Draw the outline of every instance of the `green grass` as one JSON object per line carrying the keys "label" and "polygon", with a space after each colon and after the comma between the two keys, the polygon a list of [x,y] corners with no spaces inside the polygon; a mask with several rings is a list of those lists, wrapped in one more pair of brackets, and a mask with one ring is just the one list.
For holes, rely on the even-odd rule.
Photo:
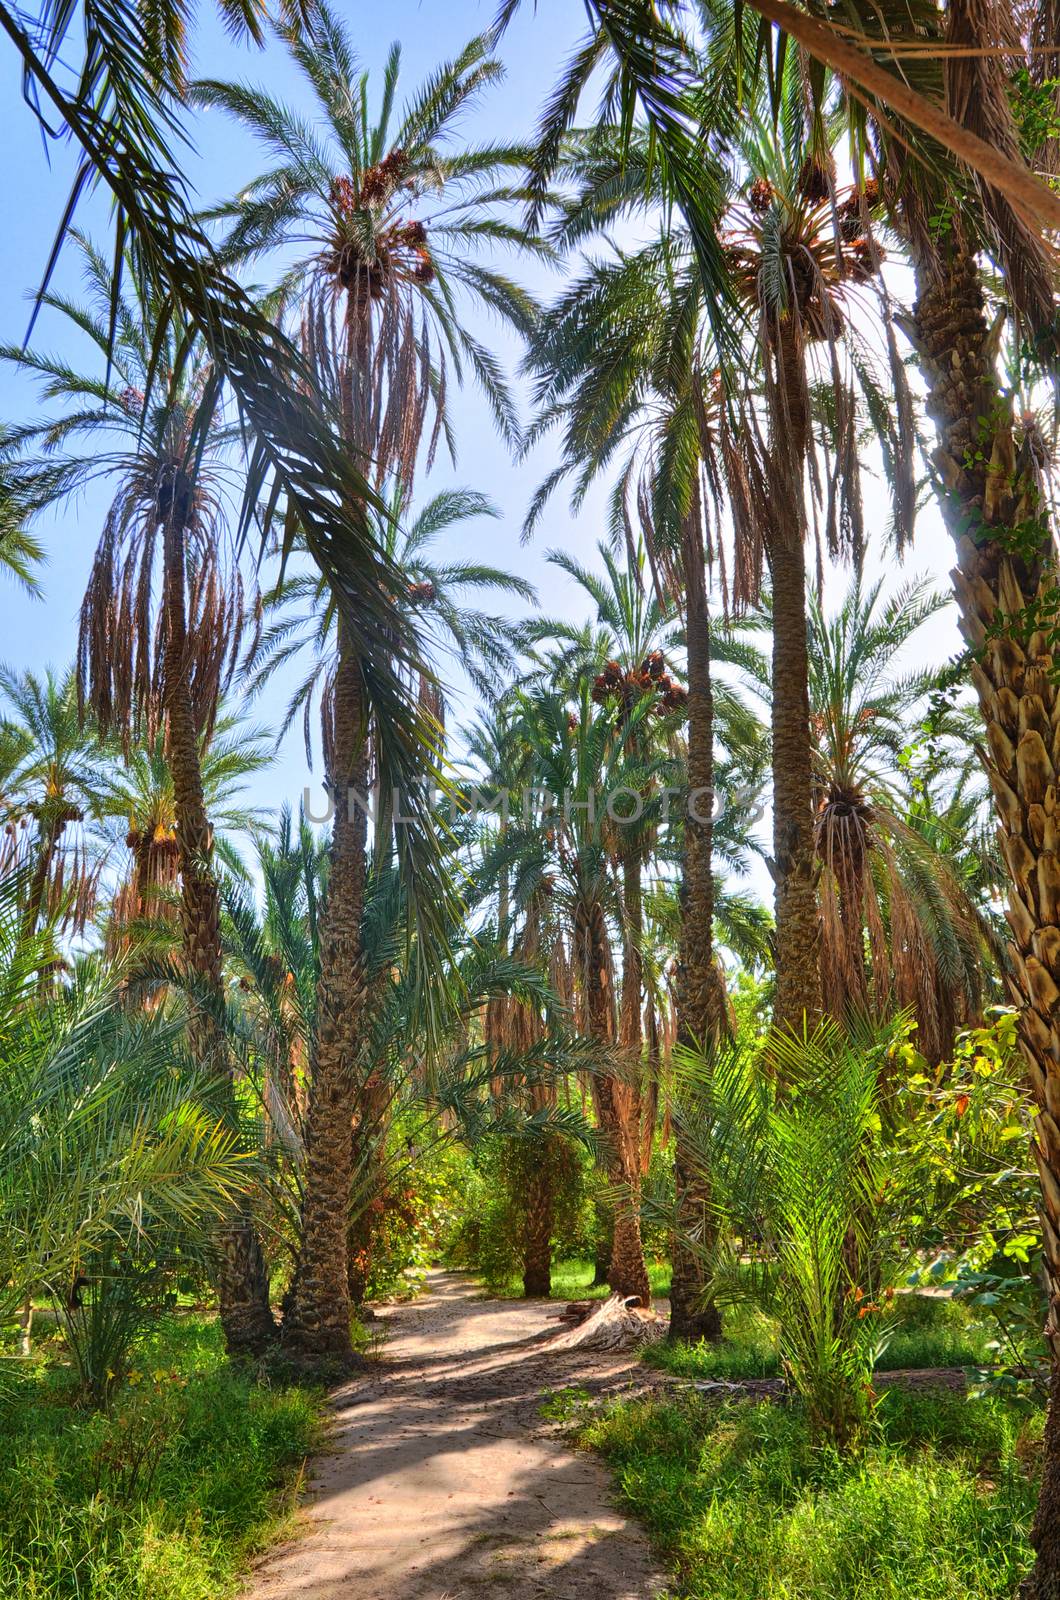
{"label": "green grass", "polygon": [[[951,1299],[906,1295],[897,1298],[897,1326],[877,1368],[882,1372],[909,1368],[964,1367],[985,1365],[989,1360],[988,1344],[992,1336],[991,1328],[977,1321],[965,1306]],[[683,1378],[728,1380],[774,1376],[779,1370],[774,1326],[765,1317],[749,1308],[741,1307],[725,1312],[723,1341],[715,1345],[705,1342],[650,1346],[644,1357],[651,1364]]]}
{"label": "green grass", "polygon": [[[997,1399],[966,1400],[963,1396],[888,1392],[881,1403],[875,1437],[860,1459],[848,1462],[812,1447],[799,1406],[711,1401],[696,1395],[621,1403],[590,1417],[581,1406],[580,1440],[603,1454],[614,1471],[622,1500],[644,1523],[675,1576],[673,1600],[1004,1600],[1008,1600],[1031,1557],[1026,1538],[1036,1494],[1027,1462],[1035,1456],[1041,1420],[1008,1410]],[[549,1402],[561,1416],[561,1395]]]}
{"label": "green grass", "polygon": [[0,1392],[0,1597],[4,1600],[213,1600],[231,1592],[243,1563],[275,1535],[290,1509],[302,1462],[321,1436],[318,1398],[305,1389],[285,1384],[259,1385],[227,1366],[217,1324],[190,1316],[167,1319],[136,1354],[133,1378],[108,1417],[74,1407],[68,1371],[42,1362]]}
{"label": "green grass", "polygon": [[[609,1292],[607,1285],[592,1286],[595,1268],[591,1260],[580,1258],[570,1258],[553,1264],[551,1279],[551,1299],[563,1301],[606,1298]],[[650,1285],[654,1296],[665,1297],[670,1293],[671,1269],[668,1261],[656,1260],[647,1262]],[[491,1288],[488,1293],[504,1298],[522,1298],[522,1279],[515,1276],[498,1288]]]}

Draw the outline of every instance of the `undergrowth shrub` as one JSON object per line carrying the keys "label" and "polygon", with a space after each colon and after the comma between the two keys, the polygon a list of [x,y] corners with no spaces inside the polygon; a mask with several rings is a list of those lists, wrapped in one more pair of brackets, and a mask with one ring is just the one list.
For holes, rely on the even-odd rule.
{"label": "undergrowth shrub", "polygon": [[1041,1419],[1028,1420],[994,1398],[968,1401],[963,1395],[887,1392],[880,1401],[870,1439],[856,1460],[814,1444],[802,1404],[707,1401],[695,1395],[667,1401],[632,1401],[582,1419],[579,1437],[610,1461],[624,1503],[646,1523],[659,1549],[676,1570],[678,1600],[975,1600],[1009,1600],[1030,1558],[1027,1535],[1035,1498],[1034,1464]]}
{"label": "undergrowth shrub", "polygon": [[319,1405],[311,1392],[294,1386],[263,1386],[227,1365],[217,1324],[189,1318],[169,1319],[134,1351],[129,1378],[106,1415],[76,1406],[71,1374],[53,1366],[36,1366],[0,1394],[0,1598],[10,1600],[216,1600],[231,1591],[241,1564],[268,1539],[287,1509],[304,1459],[319,1441]]}

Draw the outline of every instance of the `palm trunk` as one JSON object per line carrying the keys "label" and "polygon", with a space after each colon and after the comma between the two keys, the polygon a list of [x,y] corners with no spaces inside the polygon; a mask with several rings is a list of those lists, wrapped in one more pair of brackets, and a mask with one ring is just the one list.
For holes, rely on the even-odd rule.
{"label": "palm trunk", "polygon": [[[173,515],[165,523],[163,539],[165,619],[168,632],[164,689],[168,757],[173,778],[176,827],[181,869],[181,918],[183,957],[190,977],[219,1005],[223,999],[223,987],[219,897],[210,864],[212,837],[205,809],[198,740],[187,661],[184,530]],[[248,1216],[242,1213],[219,1230],[217,1281],[220,1317],[230,1355],[258,1354],[276,1334],[270,1305],[268,1272],[258,1237]],[[189,1040],[194,1059],[228,1084],[227,1111],[234,1127],[236,1116],[226,1039],[213,1016],[193,999],[189,1024]]]}
{"label": "palm trunk", "polygon": [[[680,1049],[709,1050],[720,1029],[725,1002],[714,961],[712,832],[713,798],[713,704],[710,665],[709,613],[699,525],[686,542],[686,636],[688,691],[687,799],[685,808],[681,935],[676,997],[677,1044]],[[670,1338],[716,1340],[722,1335],[719,1309],[706,1296],[705,1259],[713,1239],[708,1176],[693,1156],[684,1122],[680,1088],[675,1086],[675,1227],[671,1245],[672,1268]],[[685,1064],[678,1062],[677,1086]]]}
{"label": "palm trunk", "polygon": [[643,922],[642,851],[639,842],[632,842],[622,856],[624,928],[622,989],[619,1039],[632,1070],[641,1051],[643,1034],[641,1012],[643,981]]}
{"label": "palm trunk", "polygon": [[[624,1296],[637,1296],[645,1307],[650,1306],[650,1289],[640,1230],[640,1199],[639,1118],[633,1114],[636,1098],[629,1086],[612,1076],[597,1072],[592,1081],[597,1118],[608,1144],[607,1160],[614,1211],[614,1221],[608,1280],[613,1291]],[[612,1004],[608,981],[607,931],[603,911],[598,904],[583,914],[577,941],[582,960],[589,1037],[603,1044],[613,1043]]]}
{"label": "palm trunk", "polygon": [[60,822],[57,827],[52,823],[47,823],[39,844],[37,858],[28,888],[26,908],[23,920],[23,937],[28,940],[34,938],[38,929],[52,866],[64,825]]}
{"label": "palm trunk", "polygon": [[1013,436],[1011,408],[1000,390],[978,269],[973,255],[952,235],[933,249],[917,254],[916,330],[939,444],[935,458],[943,484],[942,509],[958,550],[953,578],[963,631],[975,656],[971,671],[986,729],[987,769],[1010,878],[1008,920],[1012,934],[1010,992],[1020,1011],[1020,1039],[1036,1104],[1033,1150],[1041,1179],[1043,1242],[1049,1301],[1045,1333],[1052,1352],[1054,1372],[1038,1511],[1031,1537],[1038,1560],[1024,1591],[1029,1600],[1056,1600],[1060,1593],[1060,1049],[1060,701],[1052,623],[1057,577],[1055,547],[1030,458],[1020,460]]}
{"label": "palm trunk", "polygon": [[554,1159],[546,1141],[525,1193],[522,1262],[523,1293],[525,1298],[547,1298],[551,1293],[551,1257],[554,1202]]}
{"label": "palm trunk", "polygon": [[806,573],[802,537],[793,531],[792,537],[777,540],[770,554],[773,593],[772,702],[771,706],[776,947],[776,994],[773,1019],[778,1026],[798,1029],[815,1026],[821,1015],[817,874],[812,815],[812,781],[807,660]]}
{"label": "palm trunk", "polygon": [[597,1199],[594,1205],[595,1226],[592,1288],[608,1284],[610,1271],[613,1230],[613,1216],[609,1203],[605,1204],[602,1197]]}
{"label": "palm trunk", "polygon": [[820,933],[817,900],[817,870],[813,823],[812,768],[808,681],[805,548],[806,520],[802,475],[809,445],[809,422],[801,364],[804,359],[794,316],[790,313],[779,320],[776,356],[776,415],[772,420],[772,443],[777,485],[785,485],[785,503],[777,507],[768,549],[773,606],[771,733],[772,737],[776,993],[773,1015],[776,1026],[798,1030],[815,1027],[821,1016]]}
{"label": "palm trunk", "polygon": [[364,795],[367,775],[367,744],[361,663],[340,622],[338,662],[333,693],[333,758],[329,781],[335,806],[327,897],[320,932],[321,967],[317,995],[317,1025],[308,1110],[299,1249],[295,1272],[285,1305],[283,1337],[304,1359],[351,1361],[352,1357],[347,1247],[349,1210],[354,1161],[352,1128],[357,1110],[356,1064],[365,999],[362,934],[366,873],[367,815],[355,795]]}

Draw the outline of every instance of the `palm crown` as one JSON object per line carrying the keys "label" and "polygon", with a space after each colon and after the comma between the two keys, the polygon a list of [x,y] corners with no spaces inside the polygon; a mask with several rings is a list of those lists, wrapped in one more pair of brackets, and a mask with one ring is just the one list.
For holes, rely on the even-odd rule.
{"label": "palm crown", "polygon": [[[160,323],[162,303],[132,292],[136,281],[127,277],[125,293],[114,282],[110,265],[88,239],[78,236],[86,292],[83,300],[49,293],[44,302],[85,333],[100,356],[100,370],[81,371],[47,352],[8,347],[0,353],[40,376],[44,398],[62,409],[7,431],[24,495],[38,505],[66,499],[96,480],[103,480],[113,492],[82,609],[78,656],[79,690],[97,715],[102,732],[142,730],[152,740],[161,724],[167,651],[172,647],[172,620],[156,589],[165,527],[178,529],[187,609],[185,663],[197,725],[208,732],[238,657],[245,617],[244,583],[227,536],[227,489],[236,482],[230,449],[235,433],[223,420],[215,372],[195,342],[183,348],[185,331],[178,322]],[[111,315],[117,330],[111,342]]]}
{"label": "palm crown", "polygon": [[209,80],[195,90],[199,102],[227,110],[259,137],[278,162],[212,215],[231,224],[225,250],[241,260],[287,245],[304,252],[284,276],[278,292],[281,311],[297,300],[301,319],[301,339],[327,391],[338,401],[348,434],[381,485],[396,467],[410,480],[426,422],[434,414],[429,456],[444,425],[448,357],[459,379],[468,366],[484,389],[503,435],[516,437],[515,411],[497,362],[460,320],[458,297],[468,293],[523,332],[534,321],[533,301],[514,282],[478,258],[484,245],[537,250],[546,248],[517,225],[513,209],[524,193],[514,178],[526,156],[519,146],[491,145],[462,148],[454,138],[461,114],[503,74],[484,37],[473,39],[454,60],[442,66],[395,116],[401,49],[389,51],[374,122],[369,111],[369,75],[359,70],[349,36],[334,13],[320,5],[307,28],[280,30],[317,103],[319,123],[308,123],[261,90]]}

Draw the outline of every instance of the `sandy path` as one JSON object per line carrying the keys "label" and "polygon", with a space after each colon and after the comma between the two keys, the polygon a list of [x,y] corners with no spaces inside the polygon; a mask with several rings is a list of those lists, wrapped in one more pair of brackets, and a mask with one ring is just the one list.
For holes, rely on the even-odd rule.
{"label": "sandy path", "polygon": [[376,1373],[347,1385],[333,1396],[334,1428],[328,1452],[317,1461],[302,1536],[272,1552],[257,1566],[247,1600],[461,1600],[469,1596],[562,1600],[649,1600],[662,1586],[641,1532],[614,1510],[608,1475],[597,1461],[571,1451],[541,1421],[538,1408],[542,1391],[578,1383],[598,1394],[629,1385],[633,1373],[628,1359],[571,1354],[542,1356],[539,1341],[556,1327],[548,1318],[555,1305],[483,1300],[474,1284],[454,1274],[432,1273],[430,1294],[409,1305],[386,1308],[387,1341]]}

